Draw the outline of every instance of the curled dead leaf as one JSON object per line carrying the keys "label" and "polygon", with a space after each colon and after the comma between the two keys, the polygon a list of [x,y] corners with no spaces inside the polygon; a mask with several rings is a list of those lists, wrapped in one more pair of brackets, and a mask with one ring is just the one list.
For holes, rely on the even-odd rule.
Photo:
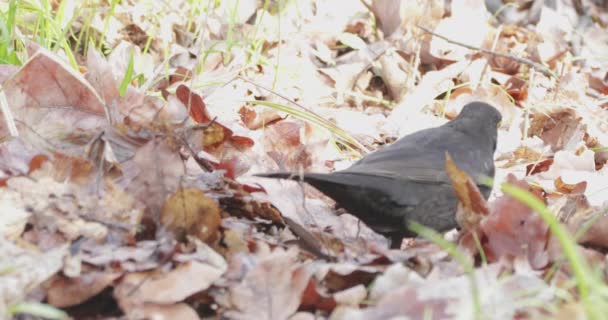
{"label": "curled dead leaf", "polygon": [[509,95],[516,101],[525,101],[528,96],[528,83],[520,78],[515,76],[513,76],[507,80],[507,81],[504,85],[506,88]]}
{"label": "curled dead leaf", "polygon": [[199,123],[208,123],[212,120],[206,108],[203,98],[199,95],[191,91],[188,87],[184,85],[180,85],[176,90],[176,94],[179,99],[189,111],[189,113],[193,120]]}
{"label": "curled dead leaf", "polygon": [[252,108],[248,108],[244,106],[239,109],[239,113],[241,120],[245,125],[248,128],[252,130],[256,130],[266,126],[275,122],[283,118],[276,111],[272,110],[263,110],[260,112],[258,112]]}
{"label": "curled dead leaf", "polygon": [[582,194],[584,193],[587,186],[587,182],[586,181],[582,181],[578,183],[572,184],[565,183],[562,179],[562,177],[558,177],[554,182],[556,190],[556,191],[567,194]]}
{"label": "curled dead leaf", "polygon": [[205,148],[212,148],[220,144],[227,139],[226,138],[227,133],[224,127],[214,123],[204,130],[203,140],[202,143]]}
{"label": "curled dead leaf", "polygon": [[459,201],[458,210],[456,214],[457,223],[465,230],[473,230],[478,227],[483,217],[488,215],[489,211],[486,201],[473,180],[469,177],[467,173],[458,168],[450,156],[446,151],[446,171],[452,183],[453,188]]}
{"label": "curled dead leaf", "polygon": [[218,230],[221,222],[220,209],[216,201],[205,195],[203,191],[193,188],[184,188],[179,190],[169,197],[164,203],[161,215],[161,223],[170,230],[176,233],[180,237],[187,234],[194,235],[206,243],[211,243],[218,239]]}
{"label": "curled dead leaf", "polygon": [[528,132],[529,136],[539,136],[546,144],[550,145],[553,151],[565,149],[574,149],[583,138],[587,130],[586,125],[582,124],[580,116],[572,109],[555,110],[555,111],[548,115],[541,113],[534,114],[530,127]]}
{"label": "curled dead leaf", "polygon": [[526,176],[533,175],[544,172],[548,171],[552,164],[553,164],[553,159],[551,158],[547,158],[549,159],[541,160],[543,161],[533,163],[526,166]]}
{"label": "curled dead leaf", "polygon": [[519,71],[519,67],[520,63],[512,59],[502,56],[490,55],[488,60],[490,65],[494,71],[504,73],[510,75],[515,75]]}

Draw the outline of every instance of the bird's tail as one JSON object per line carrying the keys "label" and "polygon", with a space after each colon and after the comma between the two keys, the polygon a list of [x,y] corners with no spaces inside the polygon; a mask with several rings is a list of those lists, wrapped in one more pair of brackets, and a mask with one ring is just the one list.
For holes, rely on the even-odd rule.
{"label": "bird's tail", "polygon": [[361,186],[361,177],[359,174],[340,171],[329,174],[330,173],[316,173],[308,172],[300,174],[292,172],[282,172],[266,173],[254,174],[254,176],[267,178],[286,179],[297,181],[305,181],[325,192],[326,188],[334,188],[335,185],[350,186]]}
{"label": "bird's tail", "polygon": [[254,176],[266,178],[285,179],[296,181],[305,181],[313,184],[317,181],[336,182],[333,176],[329,174],[321,173],[309,173],[311,172],[306,173],[284,172],[274,172],[272,173],[262,173],[254,174]]}
{"label": "bird's tail", "polygon": [[[300,175],[292,173],[284,172],[256,174],[255,176],[269,178],[288,179],[298,181],[304,181],[311,185],[332,199],[339,205],[371,226],[381,224],[382,217],[375,214],[379,210],[376,206],[386,198],[386,192],[383,188],[389,189],[399,187],[394,184],[394,180],[385,177],[342,171],[338,171],[330,174],[322,173],[304,173]],[[399,220],[394,223],[395,226],[402,228]]]}
{"label": "bird's tail", "polygon": [[254,176],[267,178],[288,179],[295,180],[299,180],[304,178],[303,175],[300,175],[296,173],[286,172],[273,172],[271,173],[260,173],[254,174]]}

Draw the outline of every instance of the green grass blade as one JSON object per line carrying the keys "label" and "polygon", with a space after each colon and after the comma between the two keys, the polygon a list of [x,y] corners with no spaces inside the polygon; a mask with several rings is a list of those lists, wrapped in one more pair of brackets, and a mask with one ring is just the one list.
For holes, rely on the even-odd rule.
{"label": "green grass blade", "polygon": [[347,147],[353,148],[362,151],[368,151],[365,147],[353,137],[345,131],[337,127],[333,124],[321,117],[311,112],[304,110],[277,103],[265,101],[250,100],[249,103],[261,105],[280,111],[285,112],[295,117],[314,124],[327,130],[337,137],[340,143]]}
{"label": "green grass blade", "polygon": [[119,93],[121,97],[125,96],[129,85],[133,78],[134,66],[134,55],[132,50],[131,52],[126,72],[121,82],[119,89]]}
{"label": "green grass blade", "polygon": [[504,192],[526,205],[538,213],[548,226],[551,232],[557,239],[563,251],[563,253],[573,272],[578,292],[585,308],[589,319],[601,319],[599,309],[603,309],[602,306],[594,305],[591,301],[590,297],[592,293],[595,295],[596,283],[602,283],[602,281],[597,279],[593,279],[594,274],[579,251],[576,243],[565,228],[560,223],[557,219],[547,208],[544,203],[528,191],[516,186],[504,183],[501,188]]}
{"label": "green grass blade", "polygon": [[45,304],[30,302],[23,302],[10,306],[8,309],[9,314],[13,315],[16,314],[26,314],[47,319],[64,319],[68,317],[68,314],[65,312],[52,306]]}

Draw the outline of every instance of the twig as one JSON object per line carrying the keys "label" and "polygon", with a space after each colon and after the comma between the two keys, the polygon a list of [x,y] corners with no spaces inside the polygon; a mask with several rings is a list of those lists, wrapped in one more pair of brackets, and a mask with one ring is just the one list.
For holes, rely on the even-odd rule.
{"label": "twig", "polygon": [[416,25],[421,29],[426,32],[432,35],[442,39],[449,43],[467,48],[467,49],[479,51],[488,54],[509,59],[513,60],[520,63],[527,65],[540,72],[546,76],[554,78],[558,78],[550,69],[546,67],[531,60],[514,56],[513,55],[497,52],[473,46],[456,41],[450,39],[444,36],[440,35],[421,25]]}

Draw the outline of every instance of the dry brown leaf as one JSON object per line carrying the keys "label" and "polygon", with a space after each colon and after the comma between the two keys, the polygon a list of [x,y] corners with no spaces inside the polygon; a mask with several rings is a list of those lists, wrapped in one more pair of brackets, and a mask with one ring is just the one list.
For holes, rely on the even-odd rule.
{"label": "dry brown leaf", "polygon": [[64,261],[64,257],[68,254],[68,246],[66,245],[53,249],[43,253],[24,249],[17,246],[11,242],[2,240],[0,243],[0,270],[3,270],[0,283],[0,312],[6,314],[7,307],[23,301],[28,293],[32,290],[39,287],[45,281],[61,270]]}
{"label": "dry brown leaf", "polygon": [[[99,200],[90,190],[85,190],[75,185],[68,183],[59,183],[48,177],[44,177],[34,180],[23,177],[9,179],[7,187],[20,195],[20,206],[29,213],[33,229],[45,233],[53,233],[58,232],[67,239],[72,240],[82,236],[98,239],[102,239],[108,235],[108,227],[97,221],[104,221],[106,217],[98,216]],[[53,244],[43,242],[36,243],[41,249]]]}
{"label": "dry brown leaf", "polygon": [[603,192],[608,186],[608,181],[606,178],[608,175],[608,170],[605,166],[601,170],[596,170],[595,159],[595,155],[593,151],[589,150],[585,150],[579,154],[572,151],[559,151],[554,155],[553,163],[547,171],[531,176],[532,180],[540,185],[548,192],[554,192],[556,189],[556,181],[559,177],[564,184],[575,185],[585,181],[586,184],[585,195],[592,206],[602,206],[608,199],[608,194]]}
{"label": "dry brown leaf", "polygon": [[543,301],[548,301],[552,296],[550,287],[539,277],[528,274],[516,274],[499,276],[500,268],[497,264],[475,269],[474,276],[478,283],[484,283],[476,287],[480,297],[485,297],[480,302],[480,314],[473,308],[472,291],[469,275],[465,275],[429,280],[413,283],[405,283],[381,297],[377,303],[364,309],[336,309],[331,319],[364,319],[375,320],[407,317],[415,319],[423,319],[432,313],[433,319],[474,318],[476,313],[483,318],[502,319],[510,319],[529,308],[528,298],[539,298],[539,292],[544,292]]}
{"label": "dry brown leaf", "polygon": [[185,235],[193,235],[207,243],[212,243],[218,240],[219,227],[221,223],[220,209],[216,200],[209,198],[202,190],[191,188],[180,188],[165,201],[162,209],[160,221],[168,229],[178,234],[178,238],[183,239]]}
{"label": "dry brown leaf", "polygon": [[567,203],[560,208],[560,216],[564,221],[573,235],[578,235],[577,242],[584,245],[589,245],[601,248],[608,248],[608,217],[605,213],[607,207],[597,208],[590,207],[586,202],[584,196],[578,195],[569,197]]}
{"label": "dry brown leaf", "polygon": [[181,264],[171,271],[164,273],[160,270],[151,272],[137,273],[131,273],[125,276],[117,286],[114,291],[114,295],[122,310],[126,312],[131,308],[141,308],[145,303],[172,304],[179,302],[194,294],[205,290],[221,277],[224,272],[222,269],[203,263],[195,261],[189,261]]}
{"label": "dry brown leaf", "polygon": [[335,292],[344,290],[360,284],[367,286],[375,279],[378,274],[378,271],[372,267],[364,267],[348,263],[337,263],[339,264],[330,265],[328,270],[322,280],[325,287],[331,292]]}
{"label": "dry brown leaf", "polygon": [[48,302],[53,306],[63,308],[78,305],[95,296],[111,284],[115,280],[121,276],[121,273],[111,273],[92,271],[80,276],[76,278],[69,278],[59,275],[52,281],[46,293]]}
{"label": "dry brown leaf", "polygon": [[304,310],[322,310],[326,312],[331,312],[338,305],[333,296],[322,293],[319,287],[316,283],[314,279],[310,279],[302,295],[301,303],[300,308]]}
{"label": "dry brown leaf", "polygon": [[[523,256],[527,257],[530,265],[537,269],[545,267],[550,261],[546,250],[550,235],[548,227],[544,221],[527,206],[509,196],[505,195],[493,201],[490,208],[491,212],[481,223],[481,230],[488,242],[484,244],[485,253],[490,261],[495,261],[504,256],[511,257]],[[531,192],[542,201],[544,200],[537,191],[532,189],[525,181],[518,180],[512,175],[507,176],[507,182]]]}
{"label": "dry brown leaf", "polygon": [[176,95],[186,108],[189,112],[190,116],[195,122],[204,124],[209,123],[212,119],[209,114],[206,108],[205,102],[201,96],[193,92],[185,85],[182,84],[177,87],[176,91]]}
{"label": "dry brown leaf", "polygon": [[[71,165],[63,158],[59,157],[44,163],[27,177],[16,177],[8,180],[5,192],[7,197],[2,200],[12,204],[12,209],[7,211],[7,218],[10,212],[27,212],[33,232],[53,233],[58,232],[68,239],[75,239],[81,236],[85,236],[95,239],[101,239],[110,234],[117,240],[126,240],[134,236],[143,214],[142,208],[137,206],[133,198],[110,180],[104,181],[96,188],[89,187],[93,180],[88,173],[85,177],[71,178],[63,173],[77,174],[79,169],[75,166],[64,171],[63,165]],[[39,245],[44,247],[50,244],[42,240]],[[99,195],[97,188],[104,190]],[[18,228],[17,220],[13,226]]]}
{"label": "dry brown leaf", "polygon": [[170,192],[178,189],[182,177],[186,175],[183,161],[176,146],[172,145],[170,141],[164,140],[153,140],[148,142],[137,150],[133,158],[123,163],[126,189],[127,192],[147,207],[160,211],[163,202]]}
{"label": "dry brown leaf", "polygon": [[239,113],[241,120],[245,125],[248,128],[252,130],[256,130],[267,126],[283,118],[276,111],[272,110],[265,109],[261,110],[257,110],[243,106],[239,111]]}
{"label": "dry brown leaf", "polygon": [[[104,105],[102,100],[83,76],[76,72],[64,62],[42,48],[33,56],[9,79],[2,86],[14,118],[18,120],[17,127],[24,139],[41,147],[78,154],[82,154],[83,146],[93,139],[107,124]],[[0,136],[5,136],[6,121],[0,121]]]}
{"label": "dry brown leaf", "polygon": [[584,193],[588,182],[582,181],[578,183],[572,184],[565,183],[561,178],[562,177],[559,177],[554,181],[555,185],[556,191],[561,193],[564,194],[580,194]]}
{"label": "dry brown leaf", "polygon": [[311,148],[305,144],[306,136],[305,132],[308,128],[308,125],[302,125],[301,123],[290,121],[281,121],[267,127],[264,131],[264,147],[269,156],[277,163],[282,170],[296,170],[305,169],[312,165],[313,162],[311,152]]}
{"label": "dry brown leaf", "polygon": [[87,51],[87,71],[84,76],[91,85],[106,103],[110,103],[119,97],[119,83],[111,67],[105,59],[95,48],[90,48],[92,49]]}
{"label": "dry brown leaf", "polygon": [[311,276],[306,267],[297,261],[297,250],[285,250],[277,248],[270,252],[261,253],[257,258],[254,265],[239,283],[230,288],[230,301],[235,309],[230,311],[226,315],[233,319],[284,319],[294,314],[300,305],[302,296]]}
{"label": "dry brown leaf", "polygon": [[466,231],[471,231],[477,228],[484,216],[488,216],[489,210],[487,204],[483,196],[480,192],[475,182],[463,171],[457,167],[450,155],[446,151],[446,171],[451,181],[454,190],[459,201],[458,210],[456,214],[456,218],[458,225]]}
{"label": "dry brown leaf", "polygon": [[[548,118],[540,114],[535,115],[535,122],[537,117],[545,120],[545,124],[542,131],[539,135],[545,143],[551,146],[553,151],[564,150],[574,150],[583,139],[586,132],[586,126],[580,123],[580,119],[574,110],[568,109],[550,114]],[[543,121],[539,119],[538,121]]]}
{"label": "dry brown leaf", "polygon": [[545,172],[550,168],[553,163],[553,159],[549,158],[536,163],[533,163],[526,166],[526,176],[532,175],[540,173]]}
{"label": "dry brown leaf", "polygon": [[76,72],[63,61],[44,49],[40,49],[11,78],[4,83],[3,88],[10,106],[15,110],[20,110],[27,108],[69,107],[93,114],[104,114],[104,107],[101,99],[95,91],[82,75]]}

